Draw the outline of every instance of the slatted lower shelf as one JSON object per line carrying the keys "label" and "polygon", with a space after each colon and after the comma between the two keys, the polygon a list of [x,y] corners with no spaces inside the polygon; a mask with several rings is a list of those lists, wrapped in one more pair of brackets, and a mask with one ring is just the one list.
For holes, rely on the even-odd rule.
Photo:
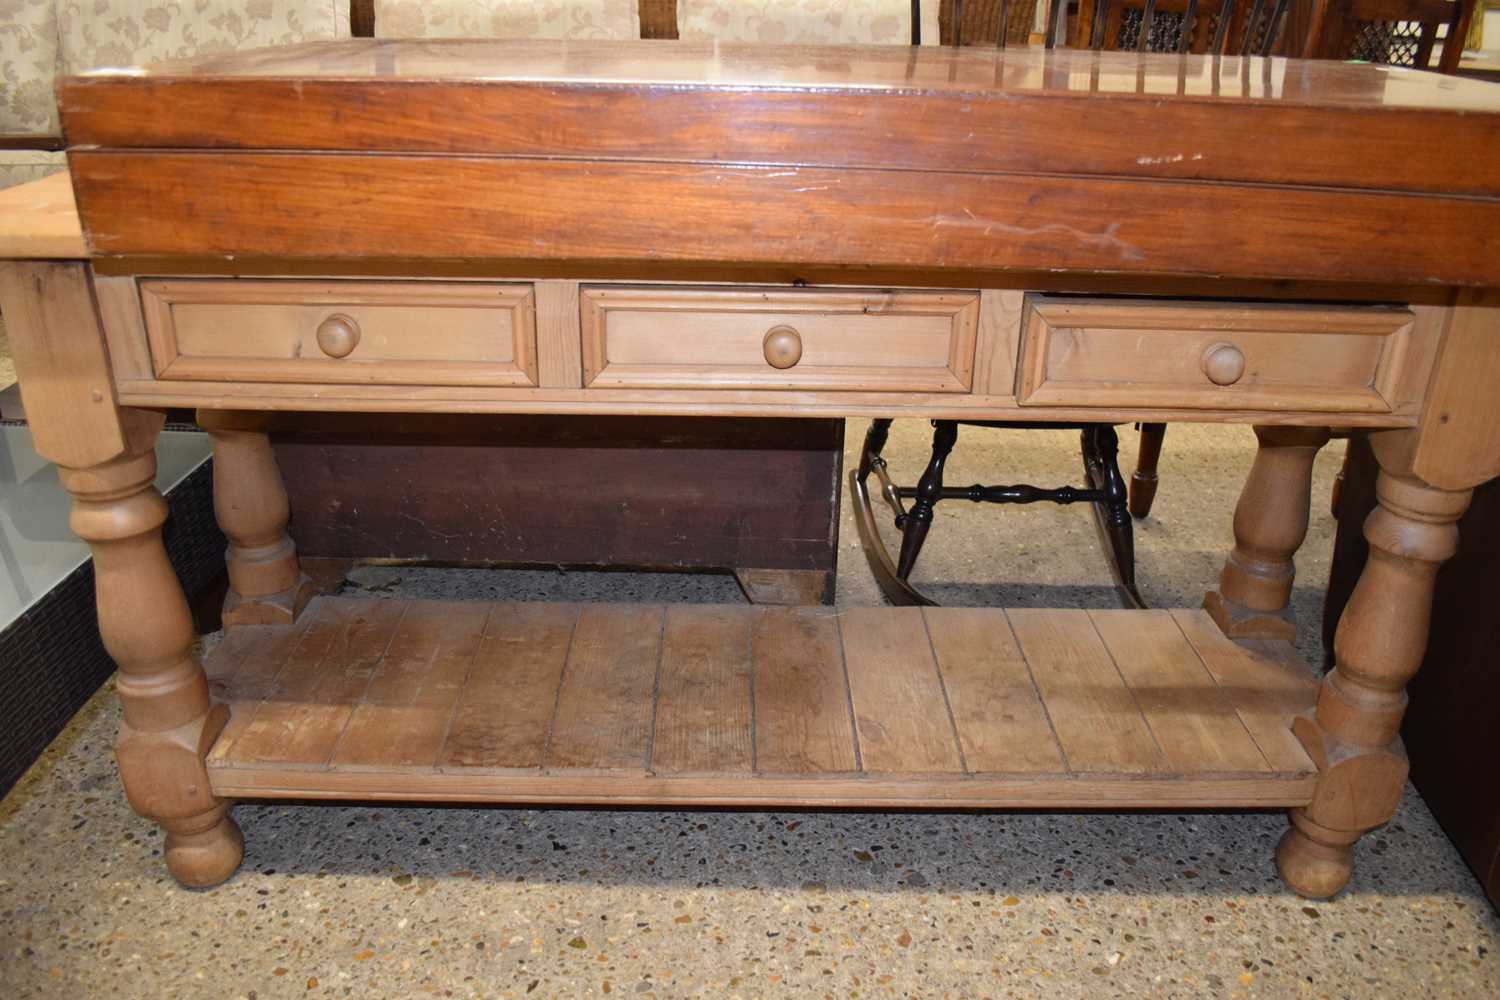
{"label": "slatted lower shelf", "polygon": [[216,694],[233,712],[207,759],[213,788],[223,796],[552,803],[965,808],[1278,807],[1309,802],[1316,769],[1290,731],[1290,718],[1314,704],[1317,683],[1287,642],[1231,643],[1203,612],[877,608],[848,609],[401,601],[318,597],[293,626],[245,626],[229,633],[206,665]]}

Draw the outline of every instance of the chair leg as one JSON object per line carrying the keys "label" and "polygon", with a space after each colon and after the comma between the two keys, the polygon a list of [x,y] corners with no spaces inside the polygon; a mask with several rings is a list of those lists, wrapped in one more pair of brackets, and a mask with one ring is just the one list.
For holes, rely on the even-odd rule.
{"label": "chair leg", "polygon": [[1091,487],[1105,491],[1107,498],[1093,504],[1096,522],[1106,543],[1116,579],[1130,601],[1139,608],[1144,606],[1136,586],[1132,520],[1128,505],[1128,489],[1118,466],[1118,437],[1112,425],[1103,424],[1086,427],[1080,435],[1086,476]]}
{"label": "chair leg", "polygon": [[880,457],[887,442],[892,419],[886,418],[873,420],[865,434],[858,470],[859,482],[865,482],[868,478],[876,459]]}
{"label": "chair leg", "polygon": [[902,542],[897,565],[897,577],[902,580],[907,579],[920,553],[932,521],[934,509],[943,486],[943,470],[947,458],[956,443],[957,422],[933,421],[934,431],[931,459],[918,482],[912,506],[901,525]]}
{"label": "chair leg", "polygon": [[1158,463],[1166,427],[1165,423],[1141,423],[1140,428],[1140,441],[1137,465],[1131,479],[1129,491],[1129,508],[1131,515],[1138,519],[1144,519],[1149,515],[1158,485]]}

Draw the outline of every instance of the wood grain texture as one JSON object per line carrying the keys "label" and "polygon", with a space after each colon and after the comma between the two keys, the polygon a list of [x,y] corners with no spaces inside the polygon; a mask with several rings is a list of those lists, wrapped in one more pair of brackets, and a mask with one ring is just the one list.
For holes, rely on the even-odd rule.
{"label": "wood grain texture", "polygon": [[[751,604],[781,606],[832,605],[836,584],[834,570],[823,571],[794,569],[777,569],[762,567],[741,567],[733,570],[735,579]],[[830,544],[836,543],[836,529],[830,524]],[[834,490],[834,506],[837,506],[837,489]]]}
{"label": "wood grain texture", "polygon": [[1008,45],[1026,46],[1034,26],[1037,0],[938,0],[942,45],[955,44],[955,34],[960,45],[995,46],[999,39],[1001,15],[1008,11],[1007,40]]}
{"label": "wood grain texture", "polygon": [[1305,538],[1309,523],[1313,465],[1319,450],[1329,441],[1330,432],[1326,427],[1291,428],[1255,426],[1257,453],[1235,509],[1233,524],[1235,544],[1226,559],[1217,590],[1205,596],[1204,607],[1229,637],[1241,638],[1295,638],[1296,628],[1289,606],[1295,575],[1295,554]]}
{"label": "wood grain texture", "polygon": [[[130,436],[125,454],[86,468],[57,468],[58,478],[73,500],[68,526],[90,546],[99,635],[104,648],[119,667],[116,684],[121,713],[114,749],[122,784],[132,809],[165,830],[162,852],[169,872],[183,885],[206,887],[223,881],[237,869],[244,848],[241,833],[228,814],[230,803],[213,796],[204,758],[228,721],[230,710],[212,700],[206,676],[194,649],[191,611],[162,542],[162,526],[170,511],[155,485],[157,466],[154,448],[161,423],[159,415]],[[34,290],[44,296],[51,285],[42,274],[34,274]],[[97,340],[98,329],[85,329],[78,339]]]}
{"label": "wood grain texture", "polygon": [[330,762],[333,767],[435,766],[448,739],[452,718],[483,638],[491,606],[478,602],[456,604],[434,601],[413,601],[344,729]]}
{"label": "wood grain texture", "polygon": [[1075,772],[1117,771],[1143,773],[1161,769],[1164,760],[1146,720],[1085,611],[1012,609],[1006,613],[1047,709],[1069,769]]}
{"label": "wood grain texture", "polygon": [[[636,303],[622,312],[638,324],[634,345],[659,361],[696,357],[700,364],[654,364],[604,363],[603,309],[590,308],[588,353],[595,369],[610,368],[624,380],[661,381],[676,388],[608,388],[598,376],[588,391],[510,386],[362,384],[350,381],[317,384],[222,381],[206,385],[168,377],[152,377],[133,281],[115,276],[102,278],[101,308],[123,401],[135,405],[188,405],[211,408],[438,410],[792,415],[883,416],[905,412],[934,417],[1054,420],[1228,419],[1300,424],[1319,409],[1349,426],[1409,426],[1414,423],[1447,312],[1435,306],[1419,305],[1411,312],[1373,307],[1295,307],[1245,303],[1224,311],[1151,297],[1136,302],[1033,296],[1049,309],[1104,311],[1118,323],[1106,333],[1109,354],[1143,378],[1133,382],[1107,377],[1111,371],[1075,349],[1061,358],[1059,375],[1077,371],[1094,379],[1047,381],[1045,337],[1027,337],[1030,381],[1044,383],[1023,402],[1013,395],[1021,292],[982,291],[976,333],[968,304],[955,311],[946,361],[934,340],[926,368],[916,365],[911,375],[888,365],[911,355],[909,330],[868,342],[843,323],[858,320],[901,325],[899,316],[816,315],[818,303],[890,309],[889,297],[939,314],[970,293],[819,289],[594,285],[588,291],[602,302]],[[787,320],[830,333],[858,358],[889,364],[831,369],[804,379],[802,364],[780,374],[754,354],[761,327]],[[536,284],[549,298],[537,308],[541,356],[550,341],[557,382],[580,382],[577,303],[565,293],[574,283],[553,279]],[[1180,348],[1235,333],[1265,343],[1245,381],[1272,378],[1259,388],[1213,386]],[[326,287],[345,298],[399,288],[440,295],[450,282],[319,281],[245,281],[261,299],[296,301],[301,289]],[[390,381],[508,382],[456,362],[422,361],[388,365]],[[731,324],[724,331],[746,342],[739,367],[710,363],[699,322]],[[336,370],[351,360],[228,359],[251,370],[280,363],[307,379],[306,365],[322,364]],[[1139,356],[1142,330],[1118,325],[1122,314],[1176,348],[1170,356]],[[1335,372],[1308,376],[1321,337],[1345,363]],[[975,393],[922,392],[917,386],[936,378],[954,387],[969,377],[971,348]],[[829,388],[830,372],[842,372],[850,386],[870,383],[875,391]],[[746,388],[764,378],[754,366],[797,388]],[[146,281],[188,288],[228,282]],[[1152,407],[1109,405],[1122,394]],[[1035,399],[1067,397],[1036,414]],[[1410,314],[1416,319],[1381,337],[1389,325]],[[1256,324],[1286,328],[1275,335],[1256,330]],[[1161,387],[1145,377],[1154,372],[1169,379]],[[1292,354],[1306,363],[1296,366],[1277,358]],[[672,327],[671,337],[656,328],[660,322]],[[817,368],[817,344],[807,365]],[[732,327],[743,322],[748,341]],[[906,385],[899,398],[887,390]]]}
{"label": "wood grain texture", "polygon": [[260,767],[234,761],[213,766],[209,772],[214,794],[225,798],[477,803],[558,806],[780,809],[817,808],[952,810],[956,809],[1043,810],[1155,809],[1160,810],[1287,808],[1306,804],[1316,778],[1311,774],[1184,777],[1175,775],[985,776],[924,777],[920,780],[891,780],[861,775],[850,777],[665,777],[603,773],[488,773],[473,769],[437,772],[407,769],[357,772]]}
{"label": "wood grain texture", "polygon": [[228,542],[226,557],[229,587],[221,617],[226,629],[248,624],[270,624],[294,621],[312,594],[311,581],[300,571],[295,546],[286,531],[289,514],[287,495],[265,430],[269,415],[251,412],[199,411],[197,421],[209,434],[213,449],[213,495],[215,517]]}
{"label": "wood grain texture", "polygon": [[1412,471],[1432,486],[1452,490],[1472,488],[1500,474],[1500,418],[1494,405],[1494,388],[1500,381],[1500,352],[1496,351],[1495,337],[1500,333],[1500,291],[1464,293],[1453,310],[1429,393],[1421,431],[1416,433],[1411,460]]}
{"label": "wood grain texture", "polygon": [[279,673],[271,696],[261,703],[240,732],[231,749],[237,759],[306,766],[326,766],[347,723],[406,612],[406,602],[365,599],[360,601],[316,603],[317,617],[310,622]]}
{"label": "wood grain texture", "polygon": [[1090,611],[1089,616],[1146,719],[1170,769],[1181,773],[1272,771],[1230,703],[1168,612]]}
{"label": "wood grain texture", "polygon": [[105,276],[94,273],[95,293],[112,370],[116,379],[148,379],[155,377],[137,281],[131,277]]}
{"label": "wood grain texture", "polygon": [[656,705],[650,769],[657,773],[748,773],[754,768],[750,643],[753,614],[750,608],[674,606],[667,610],[662,639],[660,679]]}
{"label": "wood grain texture", "polygon": [[35,181],[0,190],[0,259],[83,259],[89,256],[78,216],[70,176],[64,172]]}
{"label": "wood grain texture", "polygon": [[4,310],[8,339],[36,452],[49,460],[70,468],[86,468],[138,450],[137,445],[154,440],[163,423],[162,415],[117,407],[113,378],[86,265],[78,262],[0,262],[0,307]]}
{"label": "wood grain texture", "polygon": [[[1422,377],[1404,369],[1429,357],[1414,333],[1415,316],[1409,309],[1310,306],[1243,303],[1194,303],[1028,295],[1016,395],[1023,404],[1127,406],[1144,402],[1180,406],[1387,411],[1393,409],[1401,379]],[[1240,359],[1239,370],[1219,375],[1209,363],[1221,353]],[[1425,324],[1420,333],[1429,337],[1434,331]]]}
{"label": "wood grain texture", "polygon": [[950,704],[965,762],[972,773],[1056,773],[1064,769],[1059,747],[1032,677],[1001,609],[952,608],[925,608],[922,612]]}
{"label": "wood grain texture", "polygon": [[[859,771],[847,685],[844,677],[837,616],[828,610],[790,609],[766,609],[756,614],[751,641],[756,714],[755,729],[758,770],[771,774],[823,774]],[[838,671],[828,669],[830,664],[839,664]]]}
{"label": "wood grain texture", "polygon": [[536,319],[537,385],[550,388],[580,388],[583,384],[581,348],[579,288],[578,282],[555,279],[535,282]]}
{"label": "wood grain texture", "polygon": [[1335,668],[1322,679],[1316,710],[1293,719],[1293,732],[1319,767],[1319,780],[1312,802],[1290,813],[1291,826],[1278,844],[1277,863],[1285,882],[1302,895],[1320,899],[1340,891],[1352,875],[1353,844],[1367,831],[1386,823],[1395,814],[1406,782],[1408,762],[1398,735],[1408,699],[1404,688],[1420,667],[1426,649],[1438,566],[1458,550],[1457,522],[1469,504],[1471,490],[1441,490],[1412,477],[1400,454],[1383,453],[1377,441],[1374,452],[1382,467],[1375,486],[1379,504],[1363,526],[1371,554],[1340,618],[1334,641]]}
{"label": "wood grain texture", "polygon": [[658,674],[664,611],[660,606],[588,605],[580,610],[559,695],[546,762],[547,767],[645,771],[651,748],[653,709],[652,697]]}
{"label": "wood grain texture", "polygon": [[1227,637],[1205,612],[1193,610],[1172,610],[1171,615],[1236,710],[1269,765],[1277,771],[1310,771],[1314,766],[1291,730],[1290,720],[1313,695],[1317,685],[1309,668],[1294,657],[1285,655],[1285,644],[1258,640],[1238,644]]}
{"label": "wood grain texture", "polygon": [[[775,47],[748,45],[423,40],[305,45],[162,65],[141,76],[69,78],[59,92],[63,120],[73,148],[351,149],[416,152],[1078,174],[1344,186],[1373,189],[1500,195],[1500,183],[1463,165],[1500,157],[1499,99],[1478,81],[1437,81],[1414,74],[1393,77],[1376,68],[1333,64],[1087,52],[885,47]],[[1274,130],[1280,142],[1259,141]],[[169,101],[173,115],[155,113]]]}
{"label": "wood grain texture", "polygon": [[863,768],[869,772],[910,773],[961,773],[965,770],[942,683],[922,621],[921,608],[845,609],[839,620]]}
{"label": "wood grain texture", "polygon": [[642,39],[678,39],[676,0],[639,0],[640,31]]}
{"label": "wood grain texture", "polygon": [[290,627],[283,625],[248,625],[227,631],[214,656],[205,661],[210,691],[215,700],[230,704],[230,719],[211,750],[209,757],[227,755],[254,716],[257,703],[272,696],[276,679],[300,641],[302,634],[315,616],[305,613]]}
{"label": "wood grain texture", "polygon": [[1411,429],[1418,417],[1409,414],[1319,410],[1192,409],[1152,405],[1134,407],[1020,406],[1014,395],[828,390],[685,389],[617,389],[551,390],[504,387],[335,385],[205,383],[184,381],[123,380],[119,384],[119,403],[128,406],[167,408],[250,409],[336,413],[381,412],[424,414],[474,413],[526,415],[748,417],[900,417],[966,420],[990,419],[1023,422],[1215,422]]}
{"label": "wood grain texture", "polygon": [[[94,254],[469,258],[564,261],[584,274],[591,262],[635,261],[652,277],[672,278],[684,264],[799,264],[842,268],[901,267],[949,271],[1029,269],[1174,275],[1223,274],[1252,278],[1470,285],[1500,284],[1500,256],[1491,252],[1500,224],[1500,201],[1287,187],[1271,198],[1258,186],[1094,177],[914,171],[388,155],[78,152],[69,155],[82,215]],[[1375,217],[1409,238],[1391,242],[1364,221]]]}
{"label": "wood grain texture", "polygon": [[[1492,652],[1500,641],[1500,618],[1492,614],[1493,569],[1500,554],[1500,483],[1492,482],[1476,488],[1470,508],[1457,525],[1461,541],[1458,552],[1437,576],[1430,637],[1422,668],[1408,686],[1410,704],[1402,720],[1401,738],[1411,756],[1411,781],[1484,886],[1491,900],[1500,906],[1500,798],[1475,794],[1474,775],[1492,770],[1500,758],[1500,673],[1490,668]],[[1376,485],[1378,467],[1367,441],[1352,437],[1338,514],[1339,526],[1324,608],[1323,631],[1324,649],[1333,649],[1334,629],[1370,553],[1361,528],[1377,506]]]}
{"label": "wood grain texture", "polygon": [[[1238,278],[1226,275],[1189,276],[1059,272],[1032,268],[1006,271],[975,270],[971,287],[999,290],[1016,289],[1055,294],[1250,299],[1384,305],[1397,302],[1445,308],[1451,304],[1454,292],[1438,284],[1367,284],[1357,279],[1337,282],[1315,280]],[[628,259],[592,263],[586,271],[560,260],[434,258],[422,261],[422,279],[511,281],[564,280],[636,284],[651,282],[827,287],[944,288],[953,277],[945,272],[906,268],[870,267],[856,273],[817,265],[787,263],[738,266],[733,264],[679,265],[670,279],[652,278],[651,263]],[[249,277],[325,279],[346,278],[411,280],[413,260],[396,256],[341,258],[305,256],[248,256],[227,260],[179,255],[151,255],[127,257],[96,257],[91,261],[95,274],[110,276]]]}
{"label": "wood grain texture", "polygon": [[[591,388],[711,387],[945,391],[965,392],[970,389],[979,306],[978,293],[956,291],[729,288],[590,286],[581,290],[584,384]],[[776,329],[798,346],[792,363],[773,364],[765,339]]]}
{"label": "wood grain texture", "polygon": [[538,769],[543,763],[562,676],[579,613],[577,607],[547,604],[507,604],[495,606],[441,754],[440,765],[445,768]]}
{"label": "wood grain texture", "polygon": [[[219,646],[207,667],[234,718],[208,758],[216,792],[225,794],[559,803],[740,805],[764,808],[826,805],[977,807],[1296,805],[1307,803],[1313,767],[1303,754],[1283,769],[1246,754],[1246,726],[1223,699],[1253,704],[1265,677],[1273,693],[1281,673],[1250,670],[1239,688],[1216,685],[1168,615],[1121,613],[1104,625],[1119,652],[1141,637],[1165,640],[1166,655],[1136,648],[1127,667],[1134,689],[1166,698],[1191,728],[1172,737],[1226,755],[1189,766],[1165,756],[1143,771],[1128,763],[1090,774],[1066,768],[1004,611],[976,609],[927,609],[900,609],[757,609],[735,606],[638,606],[391,602],[385,607],[404,616],[378,662],[368,665],[371,631],[355,622],[370,610],[371,601],[322,597],[308,610],[307,624],[240,630]],[[259,731],[294,696],[304,713],[303,759],[267,758],[240,720],[260,720]],[[1045,658],[1060,634],[1077,634],[1109,660],[1086,613],[1042,614],[1049,631],[1025,653]],[[1267,643],[1259,656],[1290,667],[1297,662],[1288,643]],[[858,754],[850,704],[863,704],[860,735],[871,754]],[[263,656],[280,668],[271,688],[253,660]],[[1133,703],[1117,706],[1142,729],[1148,724]],[[969,764],[964,771],[954,736],[954,718]],[[1148,703],[1146,714],[1166,712],[1165,704]],[[1294,707],[1277,708],[1283,727]],[[337,738],[333,759],[322,753]]]}
{"label": "wood grain texture", "polygon": [[1016,377],[1021,341],[1021,324],[1025,294],[1017,290],[985,290],[980,293],[981,303],[975,355],[973,388],[975,393],[1009,396],[1016,392]]}
{"label": "wood grain texture", "polygon": [[[345,281],[341,282],[164,279],[140,282],[140,292],[155,373],[162,378],[215,381],[271,381],[349,383],[537,385],[536,309],[531,285],[518,283]],[[346,349],[334,354],[321,340],[323,325],[333,319],[346,324],[350,338]]]}

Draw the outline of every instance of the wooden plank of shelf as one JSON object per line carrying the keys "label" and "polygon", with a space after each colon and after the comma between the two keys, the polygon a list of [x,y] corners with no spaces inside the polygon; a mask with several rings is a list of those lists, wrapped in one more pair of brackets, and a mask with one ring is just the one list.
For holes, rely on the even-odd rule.
{"label": "wooden plank of shelf", "polygon": [[752,658],[757,764],[761,772],[818,775],[859,771],[859,766],[836,614],[820,608],[766,608],[755,614],[752,636]]}
{"label": "wooden plank of shelf", "polygon": [[1078,773],[1112,772],[1143,773],[1163,770],[1164,760],[1144,717],[1085,611],[1016,609],[1007,612],[1059,739],[1068,769]]}
{"label": "wooden plank of shelf", "polygon": [[840,622],[850,693],[865,772],[960,773],[965,772],[937,666],[926,634],[920,607],[900,608],[853,608],[843,611]]}
{"label": "wooden plank of shelf", "polygon": [[684,605],[667,608],[663,638],[660,678],[650,767],[658,773],[750,773],[753,768],[752,700],[750,662],[750,619],[740,608]]}
{"label": "wooden plank of shelf", "polygon": [[1229,702],[1169,614],[1160,610],[1144,611],[1103,610],[1088,613],[1137,702],[1171,769],[1182,773],[1271,771],[1270,767]]}
{"label": "wooden plank of shelf", "polygon": [[496,604],[438,763],[445,769],[539,769],[544,759],[559,690],[579,612],[577,606],[539,603]]}
{"label": "wooden plank of shelf", "polygon": [[1239,716],[1274,771],[1302,771],[1315,767],[1289,726],[1291,718],[1315,705],[1319,683],[1288,643],[1261,641],[1240,644],[1229,639],[1203,610],[1176,609],[1170,612],[1204,664],[1234,705]]}
{"label": "wooden plank of shelf", "polygon": [[452,718],[469,671],[483,639],[491,605],[478,602],[412,601],[386,654],[378,664],[361,699],[355,707],[330,761],[335,768],[382,768],[396,766],[434,766],[445,743]]}
{"label": "wooden plank of shelf", "polygon": [[268,767],[231,763],[210,767],[212,792],[220,797],[366,801],[458,802],[522,805],[582,805],[609,808],[638,806],[769,809],[826,808],[972,810],[1164,809],[1277,809],[1305,806],[1311,801],[1316,773],[1187,777],[1167,774],[997,775],[893,780],[895,776],[759,776],[726,779],[721,776],[664,777],[635,772],[431,770],[340,771],[288,766]]}
{"label": "wooden plank of shelf", "polygon": [[231,748],[236,759],[295,767],[324,768],[372,674],[385,653],[408,606],[404,602],[364,599],[313,602],[303,613],[314,615],[279,673],[272,694],[260,703]]}
{"label": "wooden plank of shelf", "polygon": [[547,767],[643,772],[649,759],[655,692],[664,609],[658,606],[588,604],[580,611],[560,690],[546,762]]}
{"label": "wooden plank of shelf", "polygon": [[926,608],[923,613],[949,700],[965,761],[972,772],[1057,773],[1065,770],[1059,747],[1034,682],[1003,611],[996,609],[960,608]]}
{"label": "wooden plank of shelf", "polygon": [[273,695],[277,676],[301,640],[302,635],[316,616],[311,613],[303,613],[292,626],[249,625],[229,630],[204,664],[212,695],[218,700],[229,702],[232,716],[217,739],[210,753],[210,760],[226,758],[240,736],[248,728],[260,702]]}
{"label": "wooden plank of shelf", "polygon": [[1309,802],[1316,768],[1274,738],[1316,698],[1316,689],[1287,643],[1223,647],[1197,632],[1212,625],[1202,613],[1042,611],[888,608],[850,610],[404,602],[322,597],[314,600],[297,626],[236,629],[212,654],[207,667],[234,718],[208,757],[214,791],[225,796],[612,804],[984,808],[1287,806]]}
{"label": "wooden plank of shelf", "polygon": [[215,693],[232,689],[240,703],[260,700],[270,696],[274,689],[276,678],[314,617],[304,613],[292,627],[268,625],[248,625],[228,630],[212,655],[205,662],[207,677]]}

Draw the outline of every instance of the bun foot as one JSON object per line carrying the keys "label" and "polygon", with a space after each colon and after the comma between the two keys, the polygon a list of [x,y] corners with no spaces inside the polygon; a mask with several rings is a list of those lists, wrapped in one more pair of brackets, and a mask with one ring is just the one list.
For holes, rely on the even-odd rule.
{"label": "bun foot", "polygon": [[1352,844],[1327,844],[1314,839],[1301,829],[1302,823],[1294,813],[1291,826],[1281,838],[1276,853],[1276,860],[1279,872],[1286,885],[1299,896],[1309,899],[1326,899],[1335,895],[1346,886],[1352,875]]}
{"label": "bun foot", "polygon": [[167,830],[165,845],[165,860],[170,873],[183,886],[193,888],[208,888],[222,883],[235,873],[243,858],[243,836],[237,824],[228,816],[228,803],[206,815],[182,823],[190,828]]}

